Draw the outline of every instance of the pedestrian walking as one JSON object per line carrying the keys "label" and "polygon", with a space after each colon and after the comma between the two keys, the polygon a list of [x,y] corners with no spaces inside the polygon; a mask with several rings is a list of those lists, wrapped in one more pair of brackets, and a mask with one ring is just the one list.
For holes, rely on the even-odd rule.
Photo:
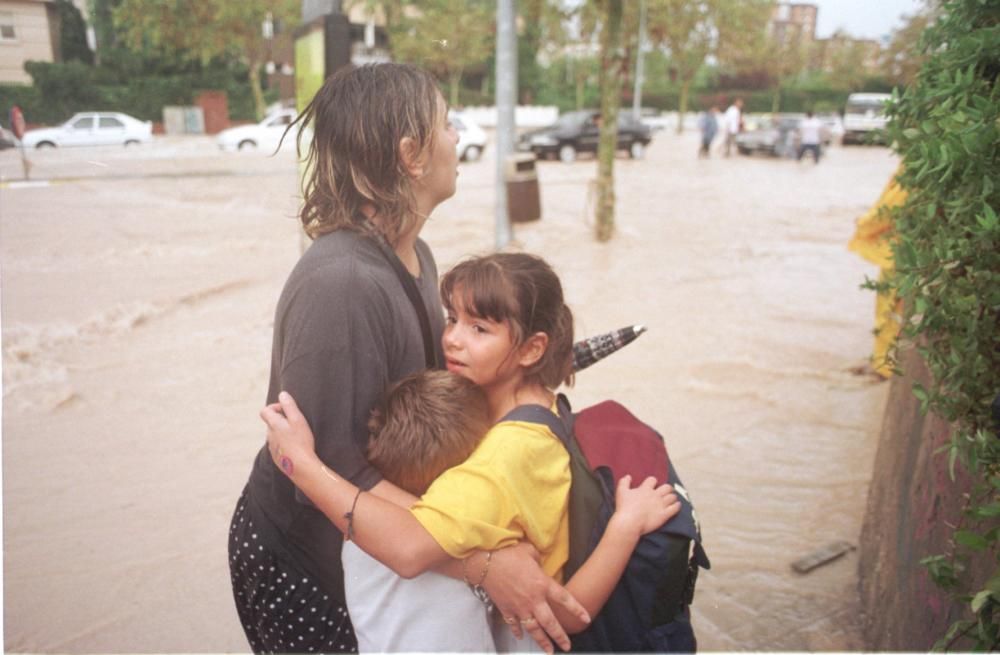
{"label": "pedestrian walking", "polygon": [[732,104],[727,109],[724,115],[723,122],[725,131],[724,154],[728,158],[730,155],[732,146],[734,145],[736,136],[742,130],[742,114],[743,100],[737,97]]}
{"label": "pedestrian walking", "polygon": [[821,154],[821,138],[822,124],[820,120],[814,116],[813,112],[809,111],[806,118],[800,124],[798,130],[800,138],[800,144],[796,160],[801,161],[806,151],[811,151],[814,159],[814,163],[818,164]]}
{"label": "pedestrian walking", "polygon": [[718,131],[718,106],[713,104],[709,109],[705,111],[699,116],[698,123],[698,127],[701,133],[701,145],[698,154],[699,158],[709,158],[710,154],[710,147]]}

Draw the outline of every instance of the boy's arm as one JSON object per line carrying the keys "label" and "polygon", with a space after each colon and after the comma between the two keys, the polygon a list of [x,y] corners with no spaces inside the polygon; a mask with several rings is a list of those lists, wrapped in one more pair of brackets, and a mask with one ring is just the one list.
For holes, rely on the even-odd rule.
{"label": "boy's arm", "polygon": [[[616,491],[616,509],[598,545],[580,568],[566,584],[566,588],[584,607],[592,618],[598,614],[617,584],[625,570],[627,563],[641,536],[657,529],[680,511],[680,504],[669,483],[656,488],[656,480],[650,477],[634,489],[630,489],[631,477],[627,475],[619,480]],[[554,609],[558,619],[566,631],[572,635],[589,627],[575,616],[563,612],[557,605]]]}

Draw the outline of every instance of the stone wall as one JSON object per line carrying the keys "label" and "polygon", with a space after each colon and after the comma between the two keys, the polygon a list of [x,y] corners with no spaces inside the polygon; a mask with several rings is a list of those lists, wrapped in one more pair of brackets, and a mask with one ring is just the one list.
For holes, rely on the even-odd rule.
{"label": "stone wall", "polygon": [[[918,401],[911,392],[914,379],[929,387],[929,373],[914,349],[904,354],[901,363],[907,375],[892,379],[875,461],[860,544],[859,585],[863,615],[863,629],[867,650],[927,651],[955,619],[969,611],[967,607],[956,605],[934,584],[920,560],[927,556],[945,553],[952,530],[947,524],[955,524],[959,518],[963,495],[968,489],[968,481],[957,464],[955,483],[949,478],[947,453],[934,453],[950,439],[950,426],[934,415],[921,416]],[[989,556],[983,556],[983,562],[974,562],[969,575],[978,580],[985,579]]]}

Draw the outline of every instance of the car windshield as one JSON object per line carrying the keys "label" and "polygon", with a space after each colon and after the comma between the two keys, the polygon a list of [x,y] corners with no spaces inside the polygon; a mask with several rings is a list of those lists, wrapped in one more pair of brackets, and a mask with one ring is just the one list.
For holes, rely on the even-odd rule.
{"label": "car windshield", "polygon": [[575,111],[573,112],[569,112],[560,116],[553,127],[568,128],[578,127],[583,124],[593,113],[586,111]]}
{"label": "car windshield", "polygon": [[877,99],[865,100],[856,99],[848,102],[846,109],[846,113],[866,113],[869,111],[873,111],[879,113],[884,110],[886,101]]}

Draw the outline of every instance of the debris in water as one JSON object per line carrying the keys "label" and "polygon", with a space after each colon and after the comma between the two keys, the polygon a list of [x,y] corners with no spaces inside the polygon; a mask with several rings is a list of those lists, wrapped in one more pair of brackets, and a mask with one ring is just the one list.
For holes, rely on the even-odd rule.
{"label": "debris in water", "polygon": [[794,570],[799,573],[807,573],[813,569],[837,559],[846,553],[857,549],[854,545],[845,541],[835,541],[817,550],[812,553],[793,562],[791,565]]}

